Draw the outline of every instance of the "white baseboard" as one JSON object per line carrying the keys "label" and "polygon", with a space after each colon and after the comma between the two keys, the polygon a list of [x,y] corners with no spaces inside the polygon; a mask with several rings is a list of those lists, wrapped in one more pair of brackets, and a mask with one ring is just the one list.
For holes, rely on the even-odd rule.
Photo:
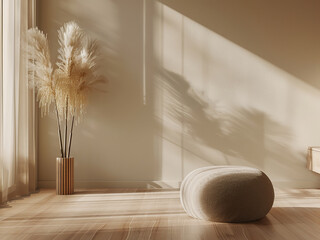
{"label": "white baseboard", "polygon": [[316,182],[306,181],[301,181],[295,180],[293,181],[272,181],[274,187],[279,188],[297,189],[311,189],[320,188],[320,183]]}
{"label": "white baseboard", "polygon": [[[180,186],[181,182],[179,181],[75,181],[75,188],[129,188],[136,188],[157,189],[178,189]],[[56,182],[52,180],[53,181],[39,181],[38,183],[38,187],[41,188],[55,188],[55,186]]]}

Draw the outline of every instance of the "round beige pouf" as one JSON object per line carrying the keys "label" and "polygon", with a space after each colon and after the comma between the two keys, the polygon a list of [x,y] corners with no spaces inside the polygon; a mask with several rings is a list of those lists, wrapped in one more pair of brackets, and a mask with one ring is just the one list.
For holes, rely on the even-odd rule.
{"label": "round beige pouf", "polygon": [[211,166],[194,170],[186,176],[181,185],[180,192],[180,199],[183,207],[189,216],[200,219],[219,222],[245,222],[257,220],[263,218],[270,210],[274,201],[274,190],[271,182],[267,176],[261,171],[254,168],[238,166]]}

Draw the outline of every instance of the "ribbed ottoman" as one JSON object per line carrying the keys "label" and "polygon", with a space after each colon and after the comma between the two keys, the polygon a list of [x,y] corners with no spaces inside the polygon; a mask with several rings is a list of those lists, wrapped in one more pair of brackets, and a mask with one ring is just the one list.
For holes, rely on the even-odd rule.
{"label": "ribbed ottoman", "polygon": [[186,176],[181,185],[180,192],[180,199],[183,207],[189,216],[200,219],[218,222],[247,222],[257,220],[263,218],[270,210],[274,201],[274,190],[271,182],[267,176],[261,171],[254,168],[239,166],[211,166],[194,170]]}

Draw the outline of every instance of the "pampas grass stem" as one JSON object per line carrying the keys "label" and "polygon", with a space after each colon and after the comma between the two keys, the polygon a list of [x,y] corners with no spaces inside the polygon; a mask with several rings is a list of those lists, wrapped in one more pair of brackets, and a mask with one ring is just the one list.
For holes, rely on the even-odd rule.
{"label": "pampas grass stem", "polygon": [[68,158],[70,158],[71,147],[72,139],[73,130],[74,122],[74,115],[72,118],[71,127],[69,139],[69,143],[68,154]]}
{"label": "pampas grass stem", "polygon": [[58,128],[59,146],[60,144],[61,157],[63,158],[64,155],[62,141],[62,137],[61,133],[60,120],[58,111],[57,106],[56,100],[54,100],[55,102],[56,115]]}
{"label": "pampas grass stem", "polygon": [[64,151],[64,157],[67,157],[67,139],[68,131],[67,133],[68,126],[67,128],[68,122],[68,98],[67,96],[66,103],[66,108],[65,123],[65,140],[64,144],[65,142]]}

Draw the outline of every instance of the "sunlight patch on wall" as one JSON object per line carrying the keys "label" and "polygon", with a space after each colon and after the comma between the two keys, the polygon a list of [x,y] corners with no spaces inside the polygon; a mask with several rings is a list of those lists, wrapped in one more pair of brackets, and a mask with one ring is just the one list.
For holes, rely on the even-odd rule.
{"label": "sunlight patch on wall", "polygon": [[[252,53],[217,34],[161,3],[156,3],[156,15],[154,23],[154,48],[155,60],[159,66],[155,76],[156,81],[155,86],[155,114],[162,128],[161,137],[163,142],[162,146],[162,176],[169,179],[182,173],[182,178],[193,169],[206,165],[214,165],[229,164],[255,166],[267,172],[269,176],[275,180],[284,182],[296,179],[313,178],[304,166],[304,153],[308,144],[316,140],[312,134],[306,130],[307,126],[314,125],[315,131],[320,132],[320,127],[316,119],[308,116],[320,116],[320,108],[317,110],[317,104],[320,100],[320,94],[318,90],[282,70]],[[168,141],[175,144],[175,153],[170,156],[172,149],[167,143]]]}

